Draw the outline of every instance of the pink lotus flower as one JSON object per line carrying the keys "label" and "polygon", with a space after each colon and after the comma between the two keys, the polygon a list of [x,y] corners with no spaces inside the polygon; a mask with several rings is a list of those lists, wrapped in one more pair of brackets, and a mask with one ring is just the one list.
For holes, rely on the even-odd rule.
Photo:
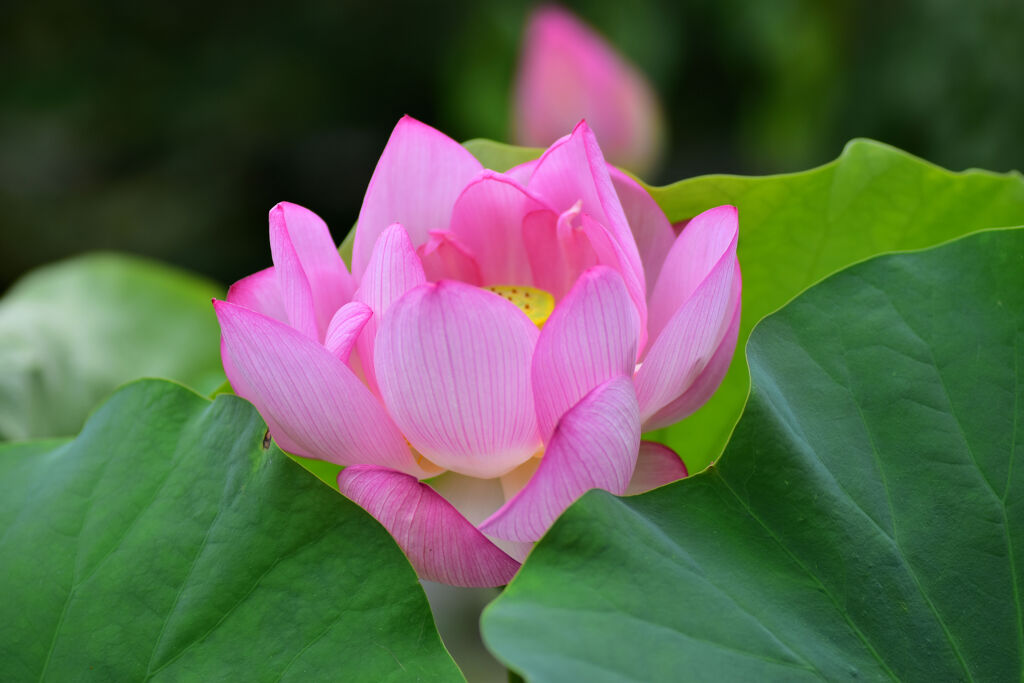
{"label": "pink lotus flower", "polygon": [[548,6],[536,10],[528,21],[522,48],[514,101],[515,138],[519,144],[541,147],[551,143],[582,118],[587,119],[599,138],[609,161],[642,174],[649,172],[655,166],[663,137],[663,123],[660,108],[654,91],[640,72],[621,57],[605,40],[570,13],[560,8]]}
{"label": "pink lotus flower", "polygon": [[681,459],[665,446],[641,442],[641,429],[667,425],[695,411],[718,386],[735,349],[740,309],[740,272],[736,256],[737,214],[733,207],[714,208],[693,219],[678,237],[658,206],[640,185],[605,163],[591,130],[583,122],[536,160],[503,173],[487,170],[458,143],[422,123],[404,117],[396,127],[371,179],[358,220],[351,275],[339,257],[325,224],[309,210],[283,202],[269,212],[273,266],[237,282],[215,307],[221,325],[223,366],[236,392],[256,405],[282,449],[346,466],[337,479],[340,491],[375,516],[395,538],[422,577],[455,585],[492,586],[506,584],[531,546],[567,506],[592,487],[620,494],[644,491],[686,475]]}

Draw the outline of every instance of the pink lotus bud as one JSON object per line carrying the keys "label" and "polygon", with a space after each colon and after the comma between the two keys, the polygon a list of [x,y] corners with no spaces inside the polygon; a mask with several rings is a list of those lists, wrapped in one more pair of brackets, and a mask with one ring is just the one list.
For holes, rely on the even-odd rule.
{"label": "pink lotus bud", "polygon": [[657,163],[663,135],[663,123],[660,108],[654,91],[640,72],[626,61],[601,37],[564,9],[548,6],[536,10],[529,19],[524,38],[515,93],[514,117],[516,142],[523,145],[539,147],[549,145],[581,119],[586,119],[595,132],[609,161],[641,175],[648,173]]}
{"label": "pink lotus bud", "polygon": [[257,407],[282,449],[345,466],[338,478],[339,491],[370,512],[389,530],[423,578],[467,587],[507,584],[530,548],[567,506],[592,487],[619,494],[641,492],[686,475],[682,461],[667,447],[640,442],[641,431],[682,419],[709,398],[725,373],[737,342],[741,279],[736,255],[737,213],[733,207],[718,207],[695,217],[679,235],[644,188],[606,163],[590,128],[583,121],[536,160],[502,173],[486,170],[459,143],[408,116],[398,123],[370,181],[358,221],[351,274],[339,258],[326,225],[308,210],[284,202],[269,214],[273,266],[239,281],[215,307],[221,325],[223,365],[235,391]]}

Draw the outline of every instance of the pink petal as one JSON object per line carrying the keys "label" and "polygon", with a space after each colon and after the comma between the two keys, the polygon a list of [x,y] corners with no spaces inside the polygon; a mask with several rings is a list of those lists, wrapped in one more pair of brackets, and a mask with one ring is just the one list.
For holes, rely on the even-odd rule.
{"label": "pink petal", "polygon": [[[660,207],[645,189],[628,175],[609,164],[607,168],[636,242],[645,275],[645,282],[648,294],[652,291],[665,258],[685,221],[677,226],[670,223]],[[506,174],[523,184],[527,184],[539,160],[533,160],[510,169]],[[535,253],[528,239],[526,247],[533,261]],[[563,215],[570,213],[574,209],[569,209]]]}
{"label": "pink petal", "polygon": [[391,467],[416,476],[427,476],[438,471],[427,472],[417,464],[404,439],[383,408],[347,366],[321,346],[290,327],[242,307],[215,300],[214,305],[221,328],[224,354],[230,361],[225,365],[240,382],[232,386],[254,404],[268,424],[277,425],[276,429],[297,454],[345,465],[370,463]]}
{"label": "pink petal", "polygon": [[741,280],[738,261],[735,266],[733,301],[733,312],[728,326],[710,360],[694,381],[677,397],[646,419],[644,426],[645,430],[653,430],[673,424],[687,417],[703,405],[717,389],[730,366],[736,347],[741,316]]}
{"label": "pink petal", "polygon": [[276,205],[269,213],[271,249],[285,308],[292,326],[318,341],[322,339],[332,315],[343,304],[350,300],[354,289],[354,283],[343,263],[326,225],[319,217],[305,208],[286,202]]}
{"label": "pink petal", "polygon": [[735,207],[725,205],[704,212],[691,220],[674,242],[665,259],[664,265],[651,295],[648,325],[649,336],[652,341],[657,339],[662,330],[713,269],[724,262],[735,258],[738,234],[738,215]]}
{"label": "pink petal", "polygon": [[415,247],[427,241],[429,230],[444,230],[448,228],[454,203],[465,186],[483,167],[462,145],[433,128],[407,116],[398,122],[379,160],[367,190],[359,216],[353,248],[353,274],[358,278],[362,277],[378,236],[391,224],[400,223],[407,229]]}
{"label": "pink petal", "polygon": [[[236,370],[226,347],[224,340],[222,339],[220,347],[223,368],[234,393],[252,402],[255,392],[240,372]],[[295,454],[303,453],[303,448],[289,438],[285,432],[267,412],[261,410],[261,416],[267,425],[270,434],[282,450]]]}
{"label": "pink petal", "polygon": [[[500,478],[501,485],[504,495],[503,502],[510,500],[527,485],[539,467],[542,459],[536,456],[509,473]],[[521,542],[502,539],[492,536],[488,536],[491,540],[518,561],[525,562],[526,558],[534,546],[534,542]]]}
{"label": "pink petal", "polygon": [[581,118],[586,118],[597,132],[608,155],[614,162],[639,171],[646,170],[657,160],[663,127],[659,106],[653,90],[639,71],[623,60],[607,42],[565,10],[548,6],[535,11],[530,20],[525,35],[515,92],[516,141],[525,146],[542,146],[550,144]]}
{"label": "pink petal", "polygon": [[617,376],[631,376],[635,367],[639,328],[639,321],[620,274],[604,266],[597,266],[585,272],[564,300],[557,306],[541,332],[533,358],[532,374],[538,425],[542,439],[547,442],[561,417],[595,387]]}
{"label": "pink petal", "polygon": [[478,286],[482,284],[481,270],[476,260],[465,246],[450,232],[438,231],[431,231],[427,242],[417,247],[417,254],[420,258],[427,280],[434,282],[443,279],[457,280]]}
{"label": "pink petal", "polygon": [[585,122],[580,122],[570,135],[549,148],[539,160],[527,187],[531,192],[547,201],[556,210],[563,211],[582,201],[583,227],[600,262],[618,269],[622,274],[641,319],[642,330],[646,330],[647,311],[644,272],[635,241],[621,204],[611,180],[605,160],[593,134]]}
{"label": "pink petal", "polygon": [[523,220],[523,239],[527,248],[534,285],[551,293],[557,301],[562,299],[571,288],[584,270],[597,264],[598,258],[581,224],[580,207],[578,203],[558,216],[551,211],[543,210],[530,213]]}
{"label": "pink petal", "polygon": [[482,532],[500,538],[523,542],[538,540],[561,513],[589,489],[601,488],[620,496],[626,489],[635,467],[640,440],[640,428],[636,398],[630,378],[619,376],[597,387],[566,414],[561,420],[534,476],[520,492],[480,526]]}
{"label": "pink petal", "polygon": [[644,269],[647,292],[652,293],[664,260],[677,236],[673,227],[658,204],[642,186],[626,174],[610,165],[609,173],[632,231]]}
{"label": "pink petal", "polygon": [[389,307],[407,291],[426,282],[423,267],[403,226],[396,224],[390,226],[380,235],[374,247],[372,256],[354,299],[368,304],[375,314],[364,326],[357,342],[357,347],[362,369],[371,388],[376,390],[377,385],[374,370],[374,344],[382,317]]}
{"label": "pink petal", "polygon": [[[532,457],[527,463],[499,479],[482,479],[470,477],[449,471],[430,479],[429,486],[451,504],[464,517],[474,525],[481,523],[503,505],[506,499],[506,480],[539,460]],[[532,547],[533,543],[520,543],[491,538],[491,541],[510,556],[520,562],[524,561]]]}
{"label": "pink petal", "polygon": [[369,305],[378,316],[382,316],[392,304],[406,292],[415,287],[426,282],[422,265],[410,238],[403,225],[393,224],[382,233],[375,244],[372,256],[356,294],[356,299]]}
{"label": "pink petal", "polygon": [[623,277],[634,305],[641,320],[639,343],[638,349],[645,349],[647,342],[647,332],[646,319],[647,313],[646,294],[642,270],[638,279],[635,272],[623,260],[623,254],[617,247],[609,231],[602,225],[591,219],[590,215],[585,214],[581,215],[581,226],[599,263],[609,266],[619,272]]}
{"label": "pink petal", "polygon": [[545,204],[532,195],[526,188],[508,176],[492,171],[484,171],[468,185],[455,202],[451,218],[451,233],[474,258],[480,269],[483,285],[506,285],[529,284],[531,276],[529,260],[523,241],[522,230],[523,219],[528,213],[548,208]]}
{"label": "pink petal", "polygon": [[352,301],[339,308],[329,324],[324,344],[326,349],[344,363],[348,363],[350,353],[366,323],[373,315],[372,309],[364,303],[357,301]]}
{"label": "pink petal", "polygon": [[226,300],[230,302],[248,308],[284,323],[288,323],[288,315],[285,309],[275,269],[270,267],[239,280],[228,289]]}
{"label": "pink petal", "polygon": [[465,284],[446,280],[412,289],[389,309],[382,321],[375,345],[376,372],[381,394],[390,413],[416,450],[445,469],[476,477],[489,478],[502,475],[528,459],[540,447],[530,383],[530,361],[539,330],[515,305],[492,293]]}
{"label": "pink petal", "polygon": [[608,168],[596,139],[585,121],[580,121],[569,136],[564,137],[547,149],[536,163],[527,186],[532,193],[546,201],[556,210],[565,210],[579,201],[583,202],[582,211],[610,228],[616,239],[624,244],[633,241],[627,220],[609,174]]}
{"label": "pink petal", "polygon": [[513,167],[504,173],[523,185],[528,185],[528,181],[537,165],[539,159],[534,159]]}
{"label": "pink petal", "polygon": [[508,584],[520,565],[491,542],[442,497],[428,486],[405,474],[384,468],[368,466],[348,467],[338,475],[339,492],[362,507],[385,527],[402,549],[420,577],[427,580],[465,587],[493,587]]}
{"label": "pink petal", "polygon": [[[710,395],[722,377],[716,374],[729,364],[723,357],[716,357],[721,345],[736,345],[726,338],[739,303],[739,268],[734,255],[728,253],[711,271],[671,319],[654,342],[635,376],[638,397],[645,429],[654,428],[648,420],[668,405],[674,405],[673,411],[681,411],[681,406],[673,403],[695,385],[702,372],[716,359],[714,380],[709,387],[702,384],[701,394]],[[667,261],[663,279],[670,267]],[[722,352],[731,359],[731,352]]]}
{"label": "pink petal", "polygon": [[287,236],[287,232],[271,222],[270,240],[274,267],[286,312],[288,324],[310,338],[317,341],[321,339],[318,328],[313,298],[312,289],[304,273],[296,251]]}
{"label": "pink petal", "polygon": [[688,476],[687,468],[680,457],[669,447],[656,442],[642,441],[640,445],[637,461],[632,477],[624,495],[637,495],[668,484]]}

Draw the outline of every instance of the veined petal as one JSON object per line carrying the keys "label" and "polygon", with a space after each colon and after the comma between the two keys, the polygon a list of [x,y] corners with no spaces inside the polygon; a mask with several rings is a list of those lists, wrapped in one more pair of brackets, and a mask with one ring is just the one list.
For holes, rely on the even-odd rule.
{"label": "veined petal", "polygon": [[303,271],[298,256],[287,235],[287,231],[271,221],[270,241],[274,267],[287,316],[288,324],[312,340],[320,341],[311,286]]}
{"label": "veined petal", "polygon": [[607,234],[607,246],[599,244],[595,234],[587,234],[602,263],[620,269],[640,315],[645,330],[647,317],[644,272],[635,240],[608,171],[608,167],[593,132],[582,120],[569,136],[553,144],[542,156],[534,169],[527,186],[533,194],[547,201],[555,210],[562,211],[581,201],[582,215],[587,216]]}
{"label": "veined petal", "polygon": [[610,176],[633,234],[643,266],[649,301],[666,256],[669,252],[676,238],[676,233],[661,208],[644,188],[629,176],[613,166],[609,166]]}
{"label": "veined petal", "polygon": [[647,309],[645,288],[642,270],[639,275],[624,261],[625,255],[617,246],[613,236],[604,225],[598,223],[584,213],[581,217],[582,228],[599,263],[611,267],[622,275],[631,299],[640,319],[640,331],[638,343],[638,350],[645,349],[647,342]]}
{"label": "veined petal", "polygon": [[530,360],[539,333],[535,325],[515,306],[493,293],[454,281],[430,283],[409,291],[385,313],[374,349],[378,385],[388,410],[407,438],[420,453],[443,468],[476,477],[489,478],[502,475],[528,459],[540,447],[530,383]]}
{"label": "veined petal", "polygon": [[285,308],[292,326],[318,341],[322,339],[332,315],[343,304],[350,300],[354,289],[354,283],[343,262],[324,222],[308,209],[286,202],[276,205],[269,213],[271,249]]}
{"label": "veined petal", "polygon": [[344,363],[348,363],[350,353],[367,321],[372,317],[373,313],[372,309],[364,303],[357,301],[351,301],[338,309],[329,324],[324,343],[326,349]]}
{"label": "veined petal", "polygon": [[377,386],[374,368],[374,344],[382,317],[389,307],[407,291],[426,282],[424,270],[410,239],[403,226],[396,224],[390,226],[380,235],[374,247],[372,256],[354,299],[365,303],[373,310],[374,315],[364,326],[357,342],[357,347],[362,368],[370,387],[376,391]]}
{"label": "veined petal", "polygon": [[417,247],[417,254],[420,258],[427,280],[434,282],[443,279],[457,280],[478,286],[483,283],[479,265],[468,249],[449,231],[431,231],[427,242]]}
{"label": "veined petal", "polygon": [[[252,402],[256,392],[250,387],[243,374],[236,370],[226,347],[224,340],[222,338],[220,348],[223,368],[230,384],[235,394]],[[267,425],[270,434],[282,450],[295,454],[303,453],[303,448],[298,444],[290,439],[284,429],[267,413],[261,411],[261,417]]]}
{"label": "veined petal", "polygon": [[297,454],[345,465],[374,464],[391,467],[416,476],[436,474],[438,470],[427,472],[417,464],[403,437],[382,407],[348,367],[320,345],[292,328],[248,309],[227,302],[215,301],[214,305],[221,328],[223,348],[233,374],[242,380],[233,388],[254,404],[267,421],[275,425]]}
{"label": "veined petal", "polygon": [[529,180],[539,160],[540,159],[534,159],[513,167],[506,171],[505,175],[509,176],[524,186],[528,185]]}
{"label": "veined petal", "polygon": [[595,389],[563,416],[535,474],[523,489],[479,527],[484,533],[499,538],[522,542],[537,541],[561,513],[589,489],[601,488],[620,496],[626,489],[635,468],[640,439],[640,428],[636,398],[631,380],[620,376],[606,382]]}
{"label": "veined petal", "polygon": [[506,285],[529,284],[531,275],[529,260],[522,236],[523,217],[532,212],[548,208],[545,203],[534,196],[522,185],[510,177],[493,171],[485,170],[469,184],[457,199],[451,217],[450,231],[474,258],[479,266],[483,285]]}
{"label": "veined petal", "polygon": [[642,441],[640,445],[637,461],[632,477],[624,495],[637,495],[668,484],[688,476],[687,468],[680,457],[669,447],[656,442]]}
{"label": "veined petal", "polygon": [[[475,526],[486,519],[506,502],[506,480],[539,460],[532,458],[513,472],[498,479],[482,479],[468,476],[449,471],[429,480],[429,486],[446,500],[464,517]],[[521,543],[492,538],[488,539],[518,562],[523,562],[534,545],[530,543]]]}
{"label": "veined petal", "polygon": [[523,239],[526,246],[534,284],[552,294],[556,301],[563,299],[584,270],[597,264],[598,260],[587,235],[580,225],[580,203],[558,215],[548,210],[534,211],[525,217],[522,225]]}
{"label": "veined petal", "polygon": [[317,318],[322,328],[340,306],[350,300],[355,288],[355,283],[339,254],[337,246],[325,222],[311,210],[286,202],[280,202],[271,212],[271,222],[277,222],[285,228],[312,289]]}
{"label": "veined petal", "polygon": [[597,386],[617,376],[631,376],[635,367],[639,329],[639,319],[620,274],[604,265],[586,270],[566,297],[556,308],[542,330],[533,356],[532,374],[538,425],[542,439],[547,442],[561,417]]}
{"label": "veined petal", "polygon": [[[677,226],[672,225],[651,195],[635,180],[609,163],[607,168],[636,243],[644,271],[648,302],[665,259],[680,229],[688,220]],[[505,174],[528,186],[531,176],[539,160],[532,160],[512,168]],[[536,253],[528,239],[527,248],[532,264]],[[549,290],[553,290],[537,281],[537,285]],[[573,210],[569,208],[563,215]],[[537,278],[536,267],[533,274]]]}
{"label": "veined petal", "polygon": [[284,304],[274,267],[269,267],[246,277],[231,285],[227,293],[226,300],[230,302],[250,309],[287,324],[289,319]]}
{"label": "veined petal", "polygon": [[376,242],[370,262],[356,294],[356,299],[369,305],[378,316],[383,315],[389,307],[407,291],[426,282],[422,265],[411,240],[403,225],[393,224],[384,231]]}
{"label": "veined petal", "polygon": [[427,485],[407,475],[382,467],[356,466],[347,468],[338,475],[338,485],[341,493],[362,507],[384,526],[402,549],[421,578],[463,587],[492,587],[507,584],[520,565],[491,542],[447,501]]}
{"label": "veined petal", "polygon": [[481,164],[464,148],[446,135],[406,115],[398,122],[379,160],[367,190],[359,216],[353,248],[353,273],[360,282],[378,237],[390,224],[401,223],[408,231],[414,246],[424,243],[430,230],[444,230],[448,228],[454,202],[468,182],[482,169]]}
{"label": "veined petal", "polygon": [[710,209],[693,218],[675,240],[666,257],[657,282],[651,294],[648,324],[649,337],[653,342],[680,308],[716,267],[735,258],[738,235],[738,215],[735,207],[726,205]]}
{"label": "veined petal", "polygon": [[[739,268],[735,257],[730,252],[713,268],[669,321],[655,340],[635,376],[642,421],[649,430],[648,420],[691,388],[704,370],[709,366],[722,344],[738,305],[739,295]],[[722,357],[715,366],[719,371],[729,363]],[[667,261],[662,277],[666,276],[670,266]],[[718,384],[716,380],[710,390]]]}
{"label": "veined petal", "polygon": [[735,265],[732,299],[732,312],[729,324],[710,360],[693,382],[678,396],[645,420],[644,430],[658,429],[675,423],[689,416],[705,403],[718,388],[729,367],[735,352],[741,318],[741,278],[738,261]]}
{"label": "veined petal", "polygon": [[580,121],[569,135],[552,144],[536,162],[527,185],[530,191],[542,198],[557,210],[564,210],[582,199],[583,211],[609,227],[620,241],[626,242],[632,240],[627,220],[609,174],[608,167],[595,137],[585,121]]}

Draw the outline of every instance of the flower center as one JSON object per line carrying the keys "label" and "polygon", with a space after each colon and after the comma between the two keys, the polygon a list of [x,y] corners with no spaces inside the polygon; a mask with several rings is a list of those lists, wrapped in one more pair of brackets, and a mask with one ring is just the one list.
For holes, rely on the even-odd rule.
{"label": "flower center", "polygon": [[523,286],[509,286],[499,285],[497,286],[488,286],[483,288],[499,295],[515,305],[540,329],[554,310],[555,302],[551,293],[541,289]]}

